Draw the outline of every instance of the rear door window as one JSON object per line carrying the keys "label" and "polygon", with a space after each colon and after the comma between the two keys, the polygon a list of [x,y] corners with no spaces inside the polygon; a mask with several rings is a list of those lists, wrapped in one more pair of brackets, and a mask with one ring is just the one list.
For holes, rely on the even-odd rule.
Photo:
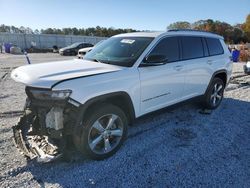
{"label": "rear door window", "polygon": [[204,56],[207,57],[209,56],[209,54],[207,45],[206,40],[205,38],[202,38],[203,47],[204,51]]}
{"label": "rear door window", "polygon": [[203,48],[202,39],[201,37],[185,36],[183,37],[181,37],[182,43],[182,59],[185,60],[191,59],[204,57],[204,52]]}
{"label": "rear door window", "polygon": [[213,38],[206,38],[208,48],[210,56],[219,55],[224,53],[224,52],[223,48],[219,39]]}
{"label": "rear door window", "polygon": [[168,62],[174,62],[179,60],[180,58],[179,51],[179,47],[178,38],[176,37],[169,37],[162,39],[151,52],[150,55],[165,55],[168,60]]}

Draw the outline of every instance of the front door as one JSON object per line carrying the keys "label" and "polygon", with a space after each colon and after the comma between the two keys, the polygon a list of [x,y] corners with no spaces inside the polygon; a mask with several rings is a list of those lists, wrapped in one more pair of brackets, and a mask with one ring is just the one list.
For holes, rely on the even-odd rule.
{"label": "front door", "polygon": [[167,106],[173,104],[177,102],[182,98],[182,94],[184,87],[185,68],[183,63],[180,59],[179,41],[178,37],[166,37],[159,42],[150,53],[149,55],[165,55],[168,59],[166,64],[162,65],[154,66],[141,66],[138,68],[140,76],[141,88],[141,112],[142,114],[150,112]]}

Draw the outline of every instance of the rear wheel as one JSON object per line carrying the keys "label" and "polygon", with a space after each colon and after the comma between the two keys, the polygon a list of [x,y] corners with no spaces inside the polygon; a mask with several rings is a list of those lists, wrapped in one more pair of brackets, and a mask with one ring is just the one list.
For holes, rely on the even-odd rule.
{"label": "rear wheel", "polygon": [[88,114],[87,119],[83,122],[80,141],[80,147],[76,147],[85,155],[89,158],[97,160],[101,160],[111,156],[120,148],[126,137],[127,131],[127,127],[128,123],[127,118],[123,111],[119,107],[109,104],[103,104],[101,108],[95,108],[91,110],[92,114]]}
{"label": "rear wheel", "polygon": [[220,104],[223,98],[224,90],[225,86],[223,81],[219,78],[215,77],[209,87],[204,96],[203,101],[203,107],[209,109],[216,109]]}

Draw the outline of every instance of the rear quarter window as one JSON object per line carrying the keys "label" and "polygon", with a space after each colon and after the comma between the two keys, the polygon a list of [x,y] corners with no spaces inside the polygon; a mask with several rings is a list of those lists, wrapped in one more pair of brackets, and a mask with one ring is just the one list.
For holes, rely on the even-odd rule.
{"label": "rear quarter window", "polygon": [[206,38],[206,40],[210,56],[219,55],[224,53],[224,52],[223,48],[219,39],[213,38]]}

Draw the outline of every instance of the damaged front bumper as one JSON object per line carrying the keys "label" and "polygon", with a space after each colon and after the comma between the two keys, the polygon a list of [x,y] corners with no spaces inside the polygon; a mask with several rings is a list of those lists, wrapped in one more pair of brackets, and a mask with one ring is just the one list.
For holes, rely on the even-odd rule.
{"label": "damaged front bumper", "polygon": [[67,145],[68,138],[72,135],[76,117],[75,118],[77,108],[65,101],[43,101],[29,98],[25,108],[23,116],[19,120],[17,124],[13,128],[14,142],[17,147],[27,158],[32,159],[36,159],[40,162],[49,162],[53,161],[62,157]]}
{"label": "damaged front bumper", "polygon": [[62,155],[57,145],[52,142],[49,137],[50,136],[36,134],[33,130],[32,128],[32,124],[34,119],[34,115],[31,111],[27,110],[25,110],[25,112],[23,116],[19,119],[19,121],[16,126],[13,127],[14,142],[16,146],[27,158],[32,159],[37,158],[37,161],[42,162],[50,162],[61,157]]}

